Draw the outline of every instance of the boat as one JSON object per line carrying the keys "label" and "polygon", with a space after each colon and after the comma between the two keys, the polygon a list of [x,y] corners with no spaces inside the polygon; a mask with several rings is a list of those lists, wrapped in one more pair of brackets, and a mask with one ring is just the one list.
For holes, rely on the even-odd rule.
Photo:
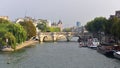
{"label": "boat", "polygon": [[98,47],[100,43],[99,42],[97,38],[93,38],[91,42],[88,42],[88,47],[93,49],[97,49],[97,45]]}
{"label": "boat", "polygon": [[80,42],[79,45],[79,47],[87,47],[86,42]]}
{"label": "boat", "polygon": [[97,47],[97,51],[105,55],[106,56],[110,57],[114,57],[113,53],[115,52],[114,48],[114,44],[110,43],[103,43]]}
{"label": "boat", "polygon": [[118,52],[114,52],[114,57],[120,59],[120,51],[116,51]]}
{"label": "boat", "polygon": [[113,55],[115,56],[113,57],[120,59],[120,46],[116,45],[114,49],[115,51]]}
{"label": "boat", "polygon": [[79,37],[78,41],[79,45],[79,47],[87,47],[86,44],[86,43],[83,39]]}

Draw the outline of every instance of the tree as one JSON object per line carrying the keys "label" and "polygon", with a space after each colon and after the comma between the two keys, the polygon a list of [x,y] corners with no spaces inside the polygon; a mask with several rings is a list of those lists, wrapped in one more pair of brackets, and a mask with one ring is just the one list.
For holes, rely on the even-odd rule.
{"label": "tree", "polygon": [[116,17],[115,17],[111,19],[108,19],[108,23],[106,25],[106,33],[110,35],[114,35],[116,31],[115,28],[116,30],[116,25],[115,24],[120,20]]}
{"label": "tree", "polygon": [[93,21],[94,23],[93,19],[92,21],[88,22],[85,26],[86,29],[90,32],[94,32]]}
{"label": "tree", "polygon": [[39,27],[37,28],[43,32],[46,32],[47,31],[49,27],[48,26],[48,21],[47,20],[43,20],[41,19],[39,23],[38,23],[36,27]]}
{"label": "tree", "polygon": [[117,24],[117,29],[116,32],[117,30],[117,35],[120,40],[120,19],[119,22]]}
{"label": "tree", "polygon": [[7,46],[7,47],[11,46],[13,48],[17,47],[16,46],[16,39],[12,33],[5,31],[0,31],[0,41],[1,47]]}
{"label": "tree", "polygon": [[[14,50],[16,47],[16,40],[15,36],[11,33],[10,32],[6,32],[6,34],[4,34],[4,38],[6,39],[7,45],[12,47]],[[8,42],[7,40],[8,38]]]}
{"label": "tree", "polygon": [[10,23],[10,21],[0,18],[0,24],[6,24]]}
{"label": "tree", "polygon": [[111,31],[112,36],[113,36],[117,39],[119,39],[120,37],[120,19],[116,17],[112,18],[114,19],[111,19],[112,24]]}
{"label": "tree", "polygon": [[105,24],[107,23],[107,19],[103,17],[96,17],[95,19],[87,23],[87,25],[85,26],[87,30],[94,33],[103,32],[105,31]]}
{"label": "tree", "polygon": [[20,26],[21,24],[27,32],[27,39],[31,39],[29,38],[36,36],[36,28],[33,23],[34,22],[25,20],[24,22],[20,22]]}
{"label": "tree", "polygon": [[10,32],[15,36],[16,40],[17,43],[21,43],[25,41],[26,39],[27,34],[24,28],[19,24],[9,24],[11,25],[7,25],[9,26],[7,27],[9,32]]}
{"label": "tree", "polygon": [[[19,24],[14,24],[7,21],[2,20],[2,23],[0,23],[0,45],[3,46],[10,46],[14,48],[16,47],[16,43],[21,43],[25,41],[27,36],[27,34],[24,28]],[[8,22],[8,23],[7,24],[7,22]],[[7,40],[9,41],[6,41]]]}
{"label": "tree", "polygon": [[64,27],[63,32],[71,32],[72,30],[72,28],[65,28]]}
{"label": "tree", "polygon": [[52,32],[60,32],[60,28],[58,27],[49,27],[45,30],[47,31]]}
{"label": "tree", "polygon": [[46,24],[44,23],[39,23],[39,25],[38,23],[36,27],[39,27],[37,28],[43,32],[46,32],[47,28]]}

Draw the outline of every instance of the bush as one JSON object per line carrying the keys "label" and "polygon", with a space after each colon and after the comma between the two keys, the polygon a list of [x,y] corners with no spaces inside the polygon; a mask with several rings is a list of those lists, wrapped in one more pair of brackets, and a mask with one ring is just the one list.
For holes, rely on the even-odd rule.
{"label": "bush", "polygon": [[60,32],[60,28],[58,27],[48,27],[46,31],[49,32]]}
{"label": "bush", "polygon": [[16,44],[16,40],[13,34],[9,32],[5,31],[0,31],[0,41],[1,47],[7,46],[7,47],[11,46],[11,47],[15,48]]}

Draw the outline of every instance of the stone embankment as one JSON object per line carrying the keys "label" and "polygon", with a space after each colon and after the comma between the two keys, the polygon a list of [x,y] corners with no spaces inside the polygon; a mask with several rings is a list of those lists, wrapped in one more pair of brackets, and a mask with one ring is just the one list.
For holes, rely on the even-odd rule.
{"label": "stone embankment", "polygon": [[7,52],[12,51],[19,50],[25,47],[30,46],[32,45],[30,44],[34,44],[38,42],[39,41],[30,40],[29,41],[25,41],[25,42],[18,45],[17,45],[15,49],[11,48],[5,48],[0,51],[4,51]]}

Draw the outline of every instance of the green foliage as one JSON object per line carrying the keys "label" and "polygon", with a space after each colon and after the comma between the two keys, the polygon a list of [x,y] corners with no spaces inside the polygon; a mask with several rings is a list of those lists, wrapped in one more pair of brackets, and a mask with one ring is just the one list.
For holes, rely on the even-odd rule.
{"label": "green foliage", "polygon": [[64,27],[63,32],[71,32],[73,30],[70,28],[65,28]]}
{"label": "green foliage", "polygon": [[105,24],[107,23],[107,19],[103,17],[96,17],[95,19],[87,23],[87,25],[85,26],[87,30],[94,33],[101,32],[105,31],[106,27],[105,29]]}
{"label": "green foliage", "polygon": [[85,26],[88,31],[95,33],[96,32],[100,32],[98,31],[102,32],[100,31],[105,32],[105,34],[109,36],[113,36],[117,39],[120,39],[120,18],[115,17],[111,19],[106,20],[106,19],[102,17],[97,17],[99,18],[96,18],[93,20],[87,23],[86,26]]}
{"label": "green foliage", "polygon": [[95,21],[91,20],[93,21],[88,22],[86,26],[85,27],[88,31],[93,32],[94,32],[93,23]]}
{"label": "green foliage", "polygon": [[37,28],[43,32],[46,32],[47,30],[47,28],[46,23],[39,23],[39,25],[38,23],[36,27],[39,27]]}
{"label": "green foliage", "polygon": [[17,43],[21,43],[25,41],[26,39],[27,34],[23,27],[19,24],[11,24],[8,26],[9,30],[8,31],[10,32],[15,36],[16,40]]}
{"label": "green foliage", "polygon": [[10,23],[10,21],[0,18],[0,24],[6,24]]}
{"label": "green foliage", "polygon": [[33,23],[32,21],[23,21],[25,22],[20,22],[20,26],[21,24],[27,32],[27,39],[29,39],[34,36],[36,36],[36,28]]}
{"label": "green foliage", "polygon": [[60,28],[58,27],[49,27],[48,26],[47,31],[52,32],[60,32]]}
{"label": "green foliage", "polygon": [[114,19],[111,19],[112,26],[111,27],[111,34],[115,37],[116,37],[120,38],[120,19],[116,17],[112,18]]}
{"label": "green foliage", "polygon": [[[7,23],[0,23],[0,47],[4,47],[5,46],[9,47],[9,46],[13,48],[17,47],[16,46],[16,43],[20,43],[25,41],[26,39],[26,32],[23,27],[19,24]],[[8,42],[5,40],[8,39]]]}
{"label": "green foliage", "polygon": [[60,28],[58,27],[49,27],[47,26],[47,22],[43,20],[42,23],[38,23],[36,27],[38,27],[39,30],[41,30],[41,32],[60,32]]}
{"label": "green foliage", "polygon": [[0,26],[0,31],[6,30],[7,31],[8,30],[7,26],[10,24],[5,24],[1,23]]}
{"label": "green foliage", "polygon": [[8,40],[7,44],[13,48],[17,47],[16,46],[16,39],[12,33],[8,32],[5,32],[7,33],[3,36],[7,39],[8,39]]}
{"label": "green foliage", "polygon": [[117,29],[116,30],[118,38],[120,39],[120,19],[119,22],[117,24]]}
{"label": "green foliage", "polygon": [[[0,31],[0,44],[3,46],[10,46],[14,48],[15,48],[16,42],[16,40],[13,34],[9,32],[5,31]],[[6,41],[7,40],[9,41]]]}
{"label": "green foliage", "polygon": [[4,34],[5,36],[6,31],[4,30],[5,31],[1,30],[0,31],[0,47],[4,46],[2,45],[7,45],[5,41]]}

